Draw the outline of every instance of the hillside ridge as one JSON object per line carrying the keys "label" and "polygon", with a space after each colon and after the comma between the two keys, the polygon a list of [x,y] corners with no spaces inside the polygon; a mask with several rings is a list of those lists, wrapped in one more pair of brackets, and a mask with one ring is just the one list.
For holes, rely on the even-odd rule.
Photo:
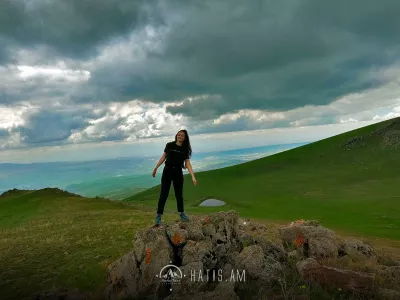
{"label": "hillside ridge", "polygon": [[54,188],[46,187],[48,188],[36,189],[29,190],[21,189],[16,189],[16,188],[8,190],[4,192],[0,195],[0,198],[4,197],[20,195],[30,192],[40,193],[42,195],[55,195],[59,197],[60,196],[79,197],[83,197],[83,196],[66,191],[59,188]]}

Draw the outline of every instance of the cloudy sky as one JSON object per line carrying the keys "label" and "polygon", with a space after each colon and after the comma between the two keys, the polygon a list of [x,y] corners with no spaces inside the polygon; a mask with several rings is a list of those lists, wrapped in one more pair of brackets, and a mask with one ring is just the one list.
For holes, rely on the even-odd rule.
{"label": "cloudy sky", "polygon": [[400,0],[345,0],[331,1],[311,0],[261,1],[218,0],[186,1],[172,0],[68,0],[1,0],[0,8],[0,161],[13,161],[31,156],[38,160],[71,158],[95,157],[160,153],[164,142],[170,140],[179,129],[188,128],[198,149],[208,150],[286,142],[311,141],[400,115]]}

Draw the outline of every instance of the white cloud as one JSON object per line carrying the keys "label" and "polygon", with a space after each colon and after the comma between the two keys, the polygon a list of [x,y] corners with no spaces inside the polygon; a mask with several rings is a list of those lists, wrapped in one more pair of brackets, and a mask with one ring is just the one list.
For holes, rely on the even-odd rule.
{"label": "white cloud", "polygon": [[358,120],[352,118],[346,119],[342,119],[341,117],[340,122],[340,123],[344,124],[342,123],[349,123],[353,122],[351,123],[358,122]]}
{"label": "white cloud", "polygon": [[[10,149],[14,149],[20,147],[22,142],[21,134],[18,132],[12,132],[8,138],[4,139],[1,139],[0,137],[0,149],[5,150]],[[11,150],[12,152],[16,150]],[[3,161],[7,162],[7,160],[5,160]]]}
{"label": "white cloud", "polygon": [[89,120],[89,126],[80,131],[74,132],[69,139],[72,142],[82,142],[95,141],[103,139],[110,139],[132,141],[140,139],[174,134],[178,127],[185,126],[186,122],[185,118],[181,116],[173,116],[167,113],[165,109],[165,105],[160,105],[149,102],[134,100],[124,103],[112,103],[104,107],[107,111],[103,117]]}
{"label": "white cloud", "polygon": [[29,80],[35,77],[43,77],[47,79],[54,80],[63,80],[72,82],[87,81],[90,77],[90,72],[85,70],[76,70],[61,68],[54,67],[32,66],[15,66],[18,71],[18,75],[21,79],[25,80]]}
{"label": "white cloud", "polygon": [[376,121],[382,121],[398,117],[400,117],[400,112],[396,112],[394,111],[392,112],[391,112],[385,115],[381,116],[378,115],[374,116],[373,120]]}
{"label": "white cloud", "polygon": [[10,107],[2,106],[0,104],[0,129],[5,129],[10,130],[21,125],[24,125],[24,121],[23,116],[25,111],[29,109],[29,107],[23,106]]}
{"label": "white cloud", "polygon": [[216,119],[214,119],[212,123],[218,125],[218,124],[231,123],[236,121],[240,118],[245,118],[252,122],[260,123],[267,122],[273,122],[283,120],[285,119],[285,112],[267,112],[259,110],[240,110],[236,113],[230,114],[226,114],[221,116]]}

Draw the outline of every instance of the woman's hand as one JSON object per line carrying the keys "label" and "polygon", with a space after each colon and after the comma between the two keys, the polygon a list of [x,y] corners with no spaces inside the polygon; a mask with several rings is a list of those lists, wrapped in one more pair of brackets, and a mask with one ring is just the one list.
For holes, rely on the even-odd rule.
{"label": "woman's hand", "polygon": [[192,180],[195,187],[197,185],[197,181],[195,177],[193,176],[192,175]]}
{"label": "woman's hand", "polygon": [[154,168],[152,175],[154,177],[155,177],[157,170],[157,168]]}

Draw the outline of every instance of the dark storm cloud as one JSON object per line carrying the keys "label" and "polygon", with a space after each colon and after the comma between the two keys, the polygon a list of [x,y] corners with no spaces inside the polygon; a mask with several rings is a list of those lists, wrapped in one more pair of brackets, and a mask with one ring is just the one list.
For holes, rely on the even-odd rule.
{"label": "dark storm cloud", "polygon": [[[0,66],[4,64],[6,64],[10,62],[11,58],[10,52],[9,48],[7,48],[3,46],[1,46],[0,49]],[[0,38],[0,43],[1,45],[5,45],[5,41]]]}
{"label": "dark storm cloud", "polygon": [[45,103],[48,102],[53,103],[57,100],[60,101],[60,99],[64,100],[64,104],[65,104],[70,91],[74,85],[68,82],[66,83],[61,80],[50,80],[42,76],[37,76],[32,78],[22,79],[19,77],[18,72],[14,69],[9,69],[4,72],[0,73],[0,105],[12,106],[22,101],[37,102],[37,101]]}
{"label": "dark storm cloud", "polygon": [[360,0],[346,1],[344,0],[332,2],[328,1],[308,0],[302,1],[298,8],[298,19],[306,26],[310,26],[314,24],[319,24],[322,29],[336,28],[344,30],[354,34],[361,40],[379,41],[389,44],[399,45],[399,39],[395,37],[399,34],[400,19],[398,17],[400,10],[400,3],[395,0],[386,0],[379,2],[372,0]]}
{"label": "dark storm cloud", "polygon": [[39,45],[47,45],[60,55],[81,59],[95,53],[97,46],[114,38],[128,33],[142,22],[148,21],[144,8],[145,1],[149,5],[152,1],[108,0],[73,0],[63,1],[59,0],[47,1],[40,0],[36,1],[8,0],[2,0],[0,4],[0,37],[7,39],[24,48],[33,48]]}
{"label": "dark storm cloud", "polygon": [[73,131],[82,129],[88,126],[88,122],[87,119],[95,116],[95,114],[89,110],[77,110],[61,111],[41,110],[26,117],[25,121],[26,125],[18,127],[18,130],[24,143],[29,144],[39,144],[53,142],[61,142],[67,139],[71,135]]}
{"label": "dark storm cloud", "polygon": [[395,62],[399,53],[400,19],[395,12],[400,12],[400,1],[338,1],[327,3],[312,0],[275,3],[271,1],[234,2],[208,1],[196,6],[189,2],[170,2],[176,13],[183,17],[182,23],[170,26],[170,30],[163,38],[163,51],[149,52],[145,61],[108,65],[94,72],[90,82],[92,87],[104,89],[104,99],[114,96],[118,99],[144,98],[154,101],[174,101],[197,95],[213,95],[176,106],[169,106],[168,111],[174,114],[182,114],[199,119],[207,119],[241,109],[287,110],[308,105],[326,105],[343,95],[379,86],[383,82],[368,75],[371,69],[388,66]]}
{"label": "dark storm cloud", "polygon": [[4,138],[9,136],[10,134],[8,131],[8,130],[0,128],[0,138]]}
{"label": "dark storm cloud", "polygon": [[[261,109],[279,111],[289,110],[307,105],[327,105],[340,96],[378,86],[382,83],[379,78],[370,76],[369,70],[394,65],[400,52],[400,1],[390,0],[319,1],[315,0],[267,1],[180,1],[176,0],[164,1],[48,1],[25,2],[8,0],[2,2],[0,13],[0,35],[24,47],[35,45],[47,45],[53,52],[81,59],[99,50],[101,45],[121,42],[124,35],[149,23],[157,30],[164,26],[169,29],[159,37],[157,50],[147,47],[147,40],[138,38],[133,44],[140,45],[147,54],[139,58],[131,53],[135,50],[127,48],[112,59],[93,61],[90,80],[82,88],[71,90],[65,97],[70,101],[84,103],[95,101],[128,101],[136,98],[149,100],[154,102],[183,100],[188,97],[202,95],[206,96],[167,108],[171,114],[183,114],[192,118],[205,120],[242,109]],[[138,59],[130,61],[124,57],[134,57]],[[9,95],[8,102],[17,101]]]}

